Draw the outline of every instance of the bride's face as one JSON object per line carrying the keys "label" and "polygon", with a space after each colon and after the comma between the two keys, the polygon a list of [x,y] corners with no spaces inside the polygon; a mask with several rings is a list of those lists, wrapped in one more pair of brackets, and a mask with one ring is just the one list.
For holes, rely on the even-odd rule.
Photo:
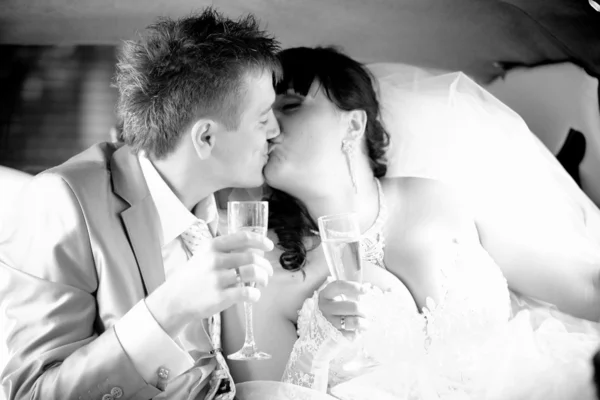
{"label": "bride's face", "polygon": [[341,148],[342,141],[347,132],[341,112],[329,99],[316,80],[311,86],[306,96],[296,93],[291,88],[285,93],[278,95],[273,109],[280,125],[281,134],[274,140],[267,165],[264,170],[265,180],[270,186],[295,195],[301,192],[321,193],[326,190],[331,190],[335,177],[347,173]]}

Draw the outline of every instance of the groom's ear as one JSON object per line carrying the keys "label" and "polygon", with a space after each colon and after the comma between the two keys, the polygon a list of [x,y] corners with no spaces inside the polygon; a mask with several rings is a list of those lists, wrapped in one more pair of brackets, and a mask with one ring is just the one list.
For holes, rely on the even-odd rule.
{"label": "groom's ear", "polygon": [[364,135],[366,127],[367,121],[367,113],[363,110],[353,110],[348,112],[347,116],[348,126],[348,135],[354,139],[359,139]]}
{"label": "groom's ear", "polygon": [[216,124],[214,121],[206,119],[197,120],[192,127],[190,134],[195,151],[200,159],[205,160],[209,158],[214,147],[216,139],[215,136]]}

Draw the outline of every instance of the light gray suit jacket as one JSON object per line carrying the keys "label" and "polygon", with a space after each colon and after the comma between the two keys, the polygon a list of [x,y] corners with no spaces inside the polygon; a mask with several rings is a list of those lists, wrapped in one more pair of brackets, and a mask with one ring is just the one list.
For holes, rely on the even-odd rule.
{"label": "light gray suit jacket", "polygon": [[[2,386],[8,399],[103,399],[113,398],[128,399],[148,399],[161,394],[160,390],[144,381],[120,344],[112,326],[132,307],[165,281],[158,231],[160,227],[157,214],[137,159],[127,146],[106,143],[94,146],[61,165],[37,175],[25,191],[18,211],[13,216],[16,220],[12,230],[0,233],[0,296],[3,326],[9,351],[8,363],[1,375]],[[190,370],[187,382],[182,387],[186,394],[171,398],[188,398],[190,389],[198,392],[198,381]]]}

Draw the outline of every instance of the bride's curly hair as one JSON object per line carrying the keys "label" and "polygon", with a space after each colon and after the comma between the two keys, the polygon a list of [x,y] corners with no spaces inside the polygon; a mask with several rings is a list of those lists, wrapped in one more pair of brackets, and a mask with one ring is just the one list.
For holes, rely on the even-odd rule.
{"label": "bride's curly hair", "polygon": [[[386,153],[389,143],[389,135],[380,122],[380,107],[374,85],[375,79],[365,66],[347,56],[335,47],[319,47],[313,48],[300,47],[282,50],[278,55],[282,66],[283,77],[278,83],[276,88],[277,94],[286,93],[290,87],[297,93],[306,96],[316,78],[327,96],[340,110],[348,111],[360,109],[367,113],[367,122],[365,132],[366,142],[370,164],[376,178],[382,177],[387,173]],[[307,251],[304,238],[312,236],[318,228],[302,202],[282,191],[274,189],[268,198],[270,205],[269,226],[278,235],[278,246],[284,251],[280,257],[280,263],[284,269],[292,271],[302,270],[306,263]]]}

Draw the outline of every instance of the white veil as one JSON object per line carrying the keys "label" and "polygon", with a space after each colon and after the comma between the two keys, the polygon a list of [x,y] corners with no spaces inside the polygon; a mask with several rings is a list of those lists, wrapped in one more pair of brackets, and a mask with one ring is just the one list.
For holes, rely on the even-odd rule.
{"label": "white veil", "polygon": [[529,129],[521,117],[468,77],[462,73],[446,73],[395,64],[374,64],[369,68],[378,79],[383,123],[391,136],[391,145],[388,154],[388,177],[403,176],[414,176],[441,180],[457,188],[465,199],[469,201],[475,212],[482,211],[498,213],[518,224],[526,224],[530,231],[543,236],[546,228],[559,226],[578,233],[577,237],[594,241],[600,245],[600,212],[593,202],[585,195],[556,159]]}

